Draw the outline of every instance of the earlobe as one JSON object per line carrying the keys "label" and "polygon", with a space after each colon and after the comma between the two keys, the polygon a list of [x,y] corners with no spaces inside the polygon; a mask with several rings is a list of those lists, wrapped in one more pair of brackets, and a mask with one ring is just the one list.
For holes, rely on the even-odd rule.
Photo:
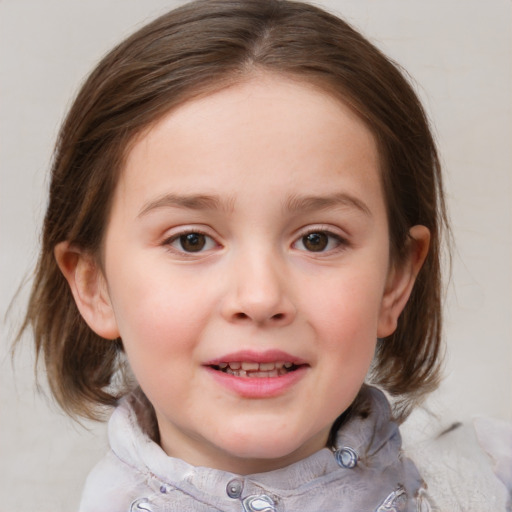
{"label": "earlobe", "polygon": [[417,276],[427,256],[430,242],[430,232],[427,227],[420,225],[416,225],[411,228],[409,232],[409,245],[408,252],[403,261],[392,266],[389,272],[387,281],[381,305],[377,335],[378,338],[384,338],[392,334],[396,330],[398,319],[408,300],[412,291]]}
{"label": "earlobe", "polygon": [[67,242],[61,242],[55,247],[54,254],[58,265],[69,285],[76,304],[82,316],[91,329],[100,336],[107,339],[115,339],[119,337],[119,333],[104,276],[93,256],[73,247]]}

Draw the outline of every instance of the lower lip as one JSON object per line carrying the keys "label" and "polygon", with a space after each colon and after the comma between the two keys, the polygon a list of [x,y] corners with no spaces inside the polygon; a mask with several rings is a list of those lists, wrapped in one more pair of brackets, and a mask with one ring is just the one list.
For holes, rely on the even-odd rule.
{"label": "lower lip", "polygon": [[210,367],[205,367],[215,380],[223,386],[238,395],[245,398],[272,398],[283,394],[301,380],[306,374],[308,366],[302,366],[293,371],[289,372],[283,375],[275,377],[240,377],[236,376],[216,370]]}

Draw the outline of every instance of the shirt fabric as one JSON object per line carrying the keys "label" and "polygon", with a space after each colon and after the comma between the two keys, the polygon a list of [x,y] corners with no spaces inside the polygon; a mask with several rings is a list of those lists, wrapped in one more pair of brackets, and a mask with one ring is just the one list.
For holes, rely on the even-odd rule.
{"label": "shirt fabric", "polygon": [[[392,421],[389,403],[382,392],[369,386],[364,386],[360,395],[361,401],[357,411],[338,430],[334,449],[324,448],[309,457],[289,466],[270,472],[243,476],[210,468],[192,466],[179,459],[168,456],[144,431],[137,419],[137,409],[140,405],[134,394],[124,398],[111,416],[108,429],[110,450],[88,477],[82,498],[80,512],[180,512],[193,511],[254,512],[428,512],[432,511],[453,512],[501,512],[506,510],[507,490],[496,478],[484,489],[493,495],[483,500],[490,508],[444,508],[445,496],[430,497],[416,466],[403,452],[399,427]],[[428,466],[422,465],[431,478],[439,470],[439,461],[429,461]],[[424,445],[415,453],[421,455],[429,450]],[[439,484],[435,489],[445,492]]]}

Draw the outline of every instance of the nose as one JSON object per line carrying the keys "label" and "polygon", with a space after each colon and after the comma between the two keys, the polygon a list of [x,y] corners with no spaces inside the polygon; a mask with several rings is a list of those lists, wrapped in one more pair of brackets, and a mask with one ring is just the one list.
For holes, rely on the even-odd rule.
{"label": "nose", "polygon": [[222,305],[222,316],[231,323],[251,323],[263,326],[285,326],[291,323],[296,315],[296,308],[290,294],[291,283],[284,266],[275,255],[253,255],[246,257],[240,257],[231,267],[227,293],[224,298]]}

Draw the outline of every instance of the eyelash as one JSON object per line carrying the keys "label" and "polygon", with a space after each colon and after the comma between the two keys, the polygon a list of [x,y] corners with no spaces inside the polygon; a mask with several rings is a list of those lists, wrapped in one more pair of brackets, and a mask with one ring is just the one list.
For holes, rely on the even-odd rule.
{"label": "eyelash", "polygon": [[[214,247],[218,247],[219,245],[210,235],[199,229],[187,229],[173,235],[163,241],[162,245],[167,247],[171,251],[183,256],[192,256],[201,254],[205,251],[204,246],[201,246],[198,251],[186,250],[183,244],[185,242],[184,238],[191,235],[197,235],[205,238],[205,245],[210,245],[213,247],[208,247],[206,250],[210,250]],[[173,246],[176,243],[180,244],[181,248]]]}
{"label": "eyelash", "polygon": [[[325,228],[319,228],[317,229],[310,229],[304,232],[292,243],[291,247],[297,250],[312,254],[322,255],[327,254],[332,254],[344,249],[349,246],[348,241],[343,237]],[[187,229],[173,235],[163,241],[162,245],[167,247],[171,251],[180,255],[187,256],[201,255],[203,253],[211,250],[220,245],[210,235],[199,229]],[[189,243],[199,243],[199,250],[187,250],[183,245],[187,242],[186,237],[195,237],[197,239],[190,238]],[[318,250],[306,247],[306,243],[317,244]],[[175,247],[176,242],[180,247]],[[301,244],[302,248],[296,247]],[[197,237],[201,237],[198,241]],[[306,237],[310,237],[308,241]]]}
{"label": "eyelash", "polygon": [[[321,255],[332,254],[343,250],[349,246],[347,239],[325,228],[320,228],[316,229],[310,229],[300,235],[292,245],[292,247],[308,253]],[[313,243],[327,243],[326,247],[322,247],[318,250],[308,250],[307,248],[299,249],[297,248],[297,244],[302,244],[303,246],[306,242],[306,238],[312,235],[320,235],[320,237],[320,241],[318,238],[311,238],[309,241]],[[334,243],[334,247],[329,247]],[[325,237],[323,240],[321,237]]]}

